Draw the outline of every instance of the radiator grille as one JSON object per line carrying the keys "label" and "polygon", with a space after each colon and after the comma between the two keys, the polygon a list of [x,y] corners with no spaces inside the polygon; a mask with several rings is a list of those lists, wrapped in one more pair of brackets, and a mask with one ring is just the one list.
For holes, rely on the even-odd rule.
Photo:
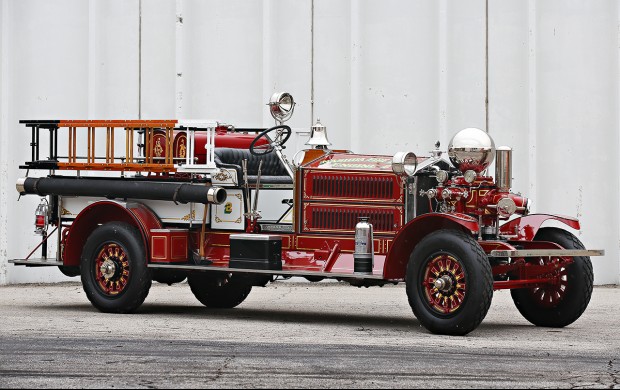
{"label": "radiator grille", "polygon": [[316,197],[328,197],[370,199],[394,199],[394,181],[392,177],[387,176],[381,177],[350,175],[326,175],[316,174],[312,176],[312,195]]}
{"label": "radiator grille", "polygon": [[[313,207],[310,213],[311,217],[308,226],[309,230],[342,230],[353,231],[360,217],[369,217],[375,231],[389,232],[394,231],[396,227],[397,217],[394,209],[378,209],[374,208],[364,209],[353,209],[341,207]],[[400,225],[399,219],[397,224]]]}

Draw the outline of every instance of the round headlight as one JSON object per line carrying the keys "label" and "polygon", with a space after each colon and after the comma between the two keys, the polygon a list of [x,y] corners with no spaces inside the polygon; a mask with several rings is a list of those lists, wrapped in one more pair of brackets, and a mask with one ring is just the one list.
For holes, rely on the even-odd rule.
{"label": "round headlight", "polygon": [[296,104],[291,94],[284,92],[278,92],[273,94],[268,104],[270,107],[270,112],[273,118],[277,121],[282,123],[288,120],[292,116]]}
{"label": "round headlight", "polygon": [[495,157],[495,145],[493,139],[485,132],[476,128],[468,128],[458,132],[452,139],[449,144],[448,153],[451,161],[462,173],[468,170],[472,170],[478,173],[484,171],[493,161]]}
{"label": "round headlight", "polygon": [[392,165],[392,169],[395,174],[399,175],[414,176],[417,166],[417,159],[416,155],[412,152],[399,152],[394,155]]}
{"label": "round headlight", "polygon": [[511,216],[516,213],[517,209],[516,203],[515,203],[513,199],[506,197],[500,200],[497,205],[497,210],[498,214],[502,217],[507,218]]}

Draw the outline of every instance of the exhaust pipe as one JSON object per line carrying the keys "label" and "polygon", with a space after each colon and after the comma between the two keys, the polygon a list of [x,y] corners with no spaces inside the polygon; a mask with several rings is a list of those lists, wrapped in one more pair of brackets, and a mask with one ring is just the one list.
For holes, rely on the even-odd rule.
{"label": "exhaust pipe", "polygon": [[111,199],[136,199],[170,201],[181,203],[221,204],[226,200],[227,194],[224,188],[205,185],[195,185],[188,183],[171,183],[130,180],[53,177],[43,178],[19,178],[16,184],[17,191],[22,195],[32,194],[42,196],[54,195],[63,196],[74,196],[101,197]]}
{"label": "exhaust pipe", "polygon": [[496,184],[500,192],[509,192],[512,187],[512,148],[505,146],[501,146],[496,149],[496,157],[495,161],[496,165],[495,170],[496,168],[495,176]]}

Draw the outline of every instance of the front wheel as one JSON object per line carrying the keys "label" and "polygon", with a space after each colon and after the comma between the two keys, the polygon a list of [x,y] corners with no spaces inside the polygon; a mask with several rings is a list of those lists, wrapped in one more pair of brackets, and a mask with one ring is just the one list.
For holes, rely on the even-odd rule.
{"label": "front wheel", "polygon": [[486,315],[490,307],[493,293],[493,280],[491,267],[487,257],[481,247],[473,237],[461,231],[451,230],[440,230],[425,237],[416,247],[411,256],[407,267],[406,288],[409,302],[414,314],[425,328],[433,333],[448,335],[464,335],[476,329]]}
{"label": "front wheel", "polygon": [[[552,258],[528,259],[543,266],[548,263],[557,263],[560,267],[549,276],[555,278],[556,282],[547,286],[528,289],[521,289],[511,290],[511,294],[516,307],[526,320],[537,326],[558,328],[567,326],[573,323],[582,315],[589,303],[593,289],[593,267],[589,257],[573,257],[573,263],[562,267],[563,258]],[[539,230],[534,240],[551,242],[558,244],[565,249],[574,249],[578,250],[585,249],[583,245],[575,236],[568,232],[557,228],[546,228]]]}
{"label": "front wheel", "polygon": [[131,313],[138,309],[147,297],[151,286],[151,276],[147,267],[145,250],[140,232],[134,227],[125,223],[112,222],[103,225],[94,230],[87,240],[83,250],[81,262],[81,277],[85,293],[92,304],[102,312],[111,313]]}
{"label": "front wheel", "polygon": [[199,301],[208,308],[228,309],[236,307],[244,301],[252,290],[252,285],[248,283],[238,276],[227,274],[219,274],[197,273],[188,275],[188,283],[192,292]]}

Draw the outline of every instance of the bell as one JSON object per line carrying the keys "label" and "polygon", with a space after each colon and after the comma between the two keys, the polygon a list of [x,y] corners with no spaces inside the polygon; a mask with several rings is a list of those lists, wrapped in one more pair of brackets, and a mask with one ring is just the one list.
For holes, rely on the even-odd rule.
{"label": "bell", "polygon": [[316,124],[312,126],[311,136],[309,140],[306,145],[314,147],[316,149],[327,149],[327,147],[331,145],[327,138],[326,127],[322,124],[318,118]]}

